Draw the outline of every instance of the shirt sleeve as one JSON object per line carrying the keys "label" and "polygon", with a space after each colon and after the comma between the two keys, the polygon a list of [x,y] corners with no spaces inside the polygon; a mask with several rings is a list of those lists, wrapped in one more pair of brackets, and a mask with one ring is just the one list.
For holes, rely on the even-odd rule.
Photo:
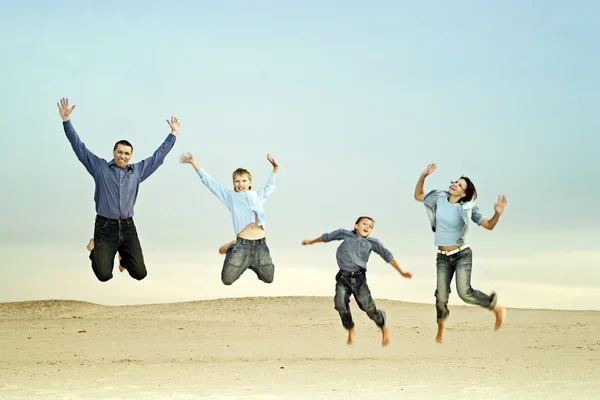
{"label": "shirt sleeve", "polygon": [[472,209],[471,218],[472,221],[478,225],[481,225],[482,222],[485,218],[483,214],[479,211],[479,207],[476,205],[474,205]]}
{"label": "shirt sleeve", "polygon": [[268,179],[266,183],[264,188],[258,191],[259,198],[262,200],[263,204],[267,201],[268,197],[274,192],[277,184],[277,175],[273,172]]}
{"label": "shirt sleeve", "polygon": [[63,122],[63,126],[66,136],[70,143],[74,152],[79,160],[84,166],[89,173],[93,176],[100,166],[104,161],[88,150],[84,143],[80,139],[73,126],[70,120]]}
{"label": "shirt sleeve", "polygon": [[325,242],[329,242],[335,240],[343,240],[347,234],[347,231],[343,229],[339,229],[332,232],[323,234],[322,237],[322,241]]}
{"label": "shirt sleeve", "polygon": [[377,239],[370,239],[371,245],[372,243],[372,248],[375,253],[379,255],[388,263],[393,259],[393,254],[384,246],[382,242]]}
{"label": "shirt sleeve", "polygon": [[145,159],[140,162],[135,164],[135,169],[139,168],[140,178],[140,182],[142,182],[146,179],[160,167],[163,163],[166,156],[170,151],[174,145],[176,138],[176,136],[170,133],[165,140],[158,149],[154,152],[152,156]]}
{"label": "shirt sleeve", "polygon": [[231,210],[231,200],[230,191],[226,189],[215,180],[202,168],[198,172],[200,179],[205,186],[224,204]]}

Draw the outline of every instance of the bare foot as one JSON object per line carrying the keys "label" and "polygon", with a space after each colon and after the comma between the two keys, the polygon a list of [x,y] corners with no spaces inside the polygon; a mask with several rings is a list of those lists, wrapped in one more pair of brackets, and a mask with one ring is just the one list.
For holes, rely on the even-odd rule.
{"label": "bare foot", "polygon": [[352,345],[354,342],[355,334],[355,330],[356,329],[352,328],[348,330],[348,334],[347,345]]}
{"label": "bare foot", "polygon": [[122,256],[121,258],[120,254],[118,254],[119,264],[119,271],[122,272],[126,269],[122,266],[121,262]]}
{"label": "bare foot", "polygon": [[437,334],[435,340],[438,343],[442,343],[443,341],[445,329],[445,323],[443,322],[439,322],[438,325],[438,329]]}
{"label": "bare foot", "polygon": [[87,246],[87,250],[91,252],[93,250],[94,246],[94,240],[92,237],[89,242]]}
{"label": "bare foot", "polygon": [[390,341],[388,328],[385,326],[384,325],[381,329],[382,333],[382,347],[388,346]]}
{"label": "bare foot", "polygon": [[495,306],[493,310],[494,313],[496,318],[495,325],[495,330],[499,330],[502,325],[505,319],[506,315],[506,309],[505,307]]}

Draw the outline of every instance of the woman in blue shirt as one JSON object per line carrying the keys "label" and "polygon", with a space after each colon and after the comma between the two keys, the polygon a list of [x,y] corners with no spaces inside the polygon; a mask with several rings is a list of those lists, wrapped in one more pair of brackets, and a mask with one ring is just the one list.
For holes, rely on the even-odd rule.
{"label": "woman in blue shirt", "polygon": [[424,182],[426,177],[435,171],[437,164],[431,164],[422,172],[415,189],[414,198],[424,203],[431,224],[431,228],[435,235],[435,243],[438,248],[437,253],[437,288],[435,292],[438,330],[436,340],[439,344],[443,341],[445,326],[445,321],[449,314],[448,303],[451,282],[456,271],[456,284],[459,297],[466,303],[480,306],[492,310],[496,316],[495,329],[499,329],[504,321],[506,309],[497,305],[497,294],[488,295],[471,287],[472,252],[467,240],[469,220],[489,230],[493,230],[505,208],[507,201],[505,196],[501,195],[494,206],[495,213],[491,219],[485,218],[480,212],[475,202],[477,195],[476,188],[469,178],[464,176],[451,183],[448,191],[442,190],[432,190],[425,196],[424,189]]}

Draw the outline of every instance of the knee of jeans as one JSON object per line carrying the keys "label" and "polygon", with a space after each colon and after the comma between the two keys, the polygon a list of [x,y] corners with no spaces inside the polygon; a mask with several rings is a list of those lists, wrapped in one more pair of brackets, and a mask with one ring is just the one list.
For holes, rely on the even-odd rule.
{"label": "knee of jeans", "polygon": [[346,303],[341,299],[337,299],[337,297],[334,301],[334,309],[337,311],[341,313],[344,312],[348,312],[348,308]]}
{"label": "knee of jeans", "polygon": [[447,303],[449,298],[449,293],[438,291],[440,290],[436,290],[434,294],[436,299],[438,303]]}
{"label": "knee of jeans", "polygon": [[263,278],[263,282],[268,283],[272,283],[274,280],[274,275],[271,275],[267,276]]}
{"label": "knee of jeans", "polygon": [[231,277],[226,276],[222,276],[221,279],[223,284],[229,286],[230,284],[231,286],[234,281]]}
{"label": "knee of jeans", "polygon": [[473,289],[470,287],[466,288],[460,288],[460,290],[458,290],[458,295],[461,300],[466,301],[467,301],[473,297],[472,292],[473,294]]}
{"label": "knee of jeans", "polygon": [[147,275],[147,271],[144,270],[143,272],[140,272],[130,276],[134,277],[133,278],[139,281],[143,280]]}
{"label": "knee of jeans", "polygon": [[113,278],[113,274],[109,271],[109,272],[96,273],[97,279],[101,282],[106,282]]}

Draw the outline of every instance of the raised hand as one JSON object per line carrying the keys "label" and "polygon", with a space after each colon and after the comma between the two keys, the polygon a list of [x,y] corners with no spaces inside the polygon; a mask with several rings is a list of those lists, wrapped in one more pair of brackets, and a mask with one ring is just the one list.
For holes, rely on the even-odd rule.
{"label": "raised hand", "polygon": [[200,166],[196,161],[192,153],[187,152],[189,153],[185,153],[180,156],[180,163],[186,163],[191,164],[196,171],[200,171]]}
{"label": "raised hand", "polygon": [[190,164],[194,161],[195,161],[193,154],[192,154],[188,152],[181,155],[179,161],[180,159],[180,163],[190,163]]}
{"label": "raised hand", "polygon": [[435,171],[437,167],[437,164],[433,163],[430,163],[422,173],[421,176],[425,177],[429,175]]}
{"label": "raised hand", "polygon": [[507,201],[506,197],[503,195],[499,195],[496,203],[494,206],[494,211],[499,214],[502,214],[504,211]]}
{"label": "raised hand", "polygon": [[63,121],[67,121],[70,119],[70,115],[75,108],[75,104],[71,107],[69,107],[69,102],[68,98],[62,98],[57,105],[60,115],[63,120]]}
{"label": "raised hand", "polygon": [[171,128],[171,133],[176,136],[177,136],[180,130],[180,127],[179,122],[177,118],[172,116],[170,120],[167,119],[167,122]]}
{"label": "raised hand", "polygon": [[270,154],[267,154],[267,160],[270,162],[274,169],[274,172],[277,172],[278,168],[278,164],[277,163],[274,159]]}
{"label": "raised hand", "polygon": [[302,243],[302,245],[310,245],[312,244],[311,240],[303,240]]}

